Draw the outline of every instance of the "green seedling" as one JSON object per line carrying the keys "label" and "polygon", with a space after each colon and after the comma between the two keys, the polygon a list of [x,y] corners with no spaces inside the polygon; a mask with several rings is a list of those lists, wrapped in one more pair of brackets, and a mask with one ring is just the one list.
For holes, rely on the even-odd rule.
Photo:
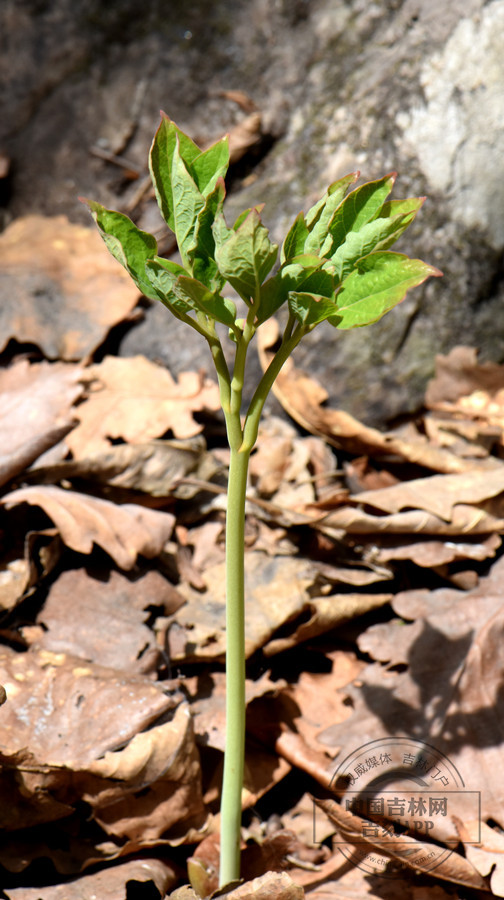
{"label": "green seedling", "polygon": [[[138,229],[128,217],[91,201],[88,205],[110,253],[125,267],[142,293],[148,298],[161,301],[176,318],[186,323],[208,342],[215,365],[230,451],[226,528],[226,675],[226,742],[221,807],[221,851],[220,882],[223,886],[239,878],[241,810],[245,735],[244,529],[248,463],[257,438],[261,414],[269,392],[281,368],[303,337],[325,320],[341,331],[374,323],[403,299],[408,290],[441,273],[434,267],[389,249],[413,220],[425,198],[388,201],[396,177],[395,173],[351,189],[360,173],[351,174],[331,184],[321,199],[305,214],[298,215],[283,242],[276,270],[278,251],[261,219],[262,206],[248,209],[229,228],[223,213],[229,154],[227,137],[203,151],[164,114],[150,150],[150,171],[161,214],[177,240],[181,262],[159,257],[155,237]],[[247,410],[241,409],[247,352],[258,327],[282,308],[286,306],[287,318],[280,345],[256,387]],[[234,343],[234,364],[231,373],[222,348],[227,333]],[[244,303],[239,317],[234,302],[225,293],[229,284]]]}

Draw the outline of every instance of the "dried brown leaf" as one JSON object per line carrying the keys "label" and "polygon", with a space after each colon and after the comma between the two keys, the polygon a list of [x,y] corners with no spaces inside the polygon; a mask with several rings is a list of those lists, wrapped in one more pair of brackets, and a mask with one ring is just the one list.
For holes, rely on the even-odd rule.
{"label": "dried brown leaf", "polygon": [[124,320],[139,300],[139,293],[126,271],[110,256],[96,230],[69,223],[65,216],[50,218],[33,215],[15,220],[0,236],[0,274],[3,298],[0,314],[0,322],[3,338],[2,349],[11,337],[40,346],[46,356],[52,359],[77,360],[89,357],[103,341],[111,327]]}
{"label": "dried brown leaf", "polygon": [[33,645],[36,649],[43,649],[58,653],[63,652],[107,667],[140,673],[154,672],[162,651],[156,644],[154,633],[145,623],[150,614],[148,607],[161,607],[166,614],[174,613],[184,601],[175,594],[171,585],[157,572],[151,571],[136,579],[129,579],[115,571],[110,572],[108,580],[93,578],[84,568],[63,572],[50,587],[48,596],[36,620],[44,626],[41,636]]}
{"label": "dried brown leaf", "polygon": [[450,522],[423,510],[410,510],[389,515],[374,515],[349,507],[338,510],[324,517],[323,528],[336,536],[346,533],[362,535],[401,534],[416,535],[420,533],[426,535],[444,535],[449,536],[486,535],[504,530],[504,507],[499,498],[494,515],[491,502],[476,506],[460,504],[453,505]]}
{"label": "dried brown leaf", "polygon": [[205,451],[205,444],[202,436],[185,441],[155,440],[140,444],[121,444],[111,446],[106,450],[78,460],[64,460],[55,464],[31,467],[29,479],[45,483],[56,483],[63,480],[76,479],[108,484],[117,489],[140,491],[154,497],[165,497],[175,493],[177,497],[192,497],[199,489],[179,483],[190,474],[203,481],[212,478],[220,466],[211,453]]}
{"label": "dried brown leaf", "polygon": [[225,893],[225,900],[303,900],[305,895],[302,887],[296,884],[286,872],[267,872],[267,873]]}
{"label": "dried brown leaf", "polygon": [[83,798],[92,806],[94,818],[109,834],[141,843],[153,841],[165,834],[179,840],[186,838],[190,841],[195,839],[195,830],[203,826],[206,819],[201,790],[200,762],[195,743],[191,714],[187,703],[180,703],[168,721],[136,734],[123,749],[106,752],[102,757],[91,762],[86,769],[90,776],[82,780]]}
{"label": "dried brown leaf", "polygon": [[[200,744],[212,747],[224,752],[225,744],[225,712],[226,678],[223,672],[216,671],[184,679],[184,687],[188,694],[194,719],[195,732]],[[269,678],[270,673],[265,672],[256,681],[246,678],[246,706],[259,697],[266,695],[275,695],[286,687],[286,682],[282,680],[273,681]]]}
{"label": "dried brown leaf", "polygon": [[229,133],[230,163],[237,163],[250,149],[259,143],[262,135],[262,119],[261,114],[257,111],[253,111],[243,120],[233,127]]}
{"label": "dried brown leaf", "polygon": [[504,387],[504,366],[490,362],[482,363],[477,362],[478,350],[467,346],[459,346],[452,349],[446,356],[436,355],[436,370],[434,378],[429,382],[425,397],[425,404],[430,409],[456,410],[459,399],[478,392],[493,395]]}
{"label": "dried brown leaf", "polygon": [[334,770],[334,758],[340,749],[320,743],[318,739],[330,723],[343,722],[352,715],[351,708],[347,705],[348,687],[364,668],[364,664],[351,652],[329,651],[325,656],[331,663],[331,672],[301,672],[296,682],[275,698],[257,699],[249,711],[247,729],[264,745],[275,747],[276,751],[298,769],[306,772],[326,788],[330,786]]}
{"label": "dried brown leaf", "polygon": [[112,558],[119,567],[128,570],[133,567],[139,554],[151,558],[158,555],[171,534],[175,520],[171,514],[149,509],[133,504],[116,505],[103,499],[48,485],[21,488],[6,495],[1,502],[8,509],[23,503],[41,507],[52,520],[59,531],[62,539],[67,546],[80,553],[91,554],[94,544],[101,546]]}
{"label": "dried brown leaf", "polygon": [[61,900],[89,900],[94,897],[103,900],[126,900],[130,896],[133,885],[153,885],[162,897],[176,883],[177,877],[174,869],[168,862],[153,858],[144,857],[140,859],[126,861],[103,869],[90,875],[85,875],[77,879],[61,884],[30,888],[24,887],[6,889],[5,896],[11,900],[43,900]]}
{"label": "dried brown leaf", "polygon": [[84,389],[78,383],[82,370],[80,366],[44,362],[31,365],[27,360],[21,360],[0,372],[0,485],[4,484],[26,468],[43,453],[60,441],[73,428],[74,418],[71,408]]}
{"label": "dried brown leaf", "polygon": [[[398,513],[405,508],[423,510],[448,522],[452,520],[454,507],[462,505],[472,505],[477,509],[479,504],[487,500],[498,497],[504,493],[504,465],[498,465],[494,468],[486,471],[472,471],[454,475],[437,475],[408,481],[374,491],[364,491],[353,497],[354,502],[358,502],[389,513]],[[504,498],[497,506],[492,508],[493,514],[504,517]]]}
{"label": "dried brown leaf", "polygon": [[171,696],[164,693],[163,686],[139,676],[129,676],[122,672],[88,663],[65,654],[31,650],[20,655],[4,645],[0,650],[0,682],[6,687],[7,699],[0,720],[0,742],[5,751],[13,754],[27,748],[41,765],[58,766],[76,770],[84,769],[107,752],[125,744],[164,714],[175,708],[182,698],[177,694]]}
{"label": "dried brown leaf", "polygon": [[78,406],[75,413],[80,423],[66,439],[75,459],[82,459],[110,449],[110,439],[121,438],[130,443],[143,443],[161,436],[171,429],[176,438],[185,439],[201,433],[202,426],[194,420],[193,413],[208,410],[213,412],[221,408],[217,384],[203,375],[192,372],[180,373],[177,383],[166,369],[141,356],[126,359],[109,356],[101,363],[90,367],[85,372],[94,383],[86,401]]}
{"label": "dried brown leaf", "polygon": [[[490,876],[490,886],[493,896],[504,897],[504,835],[484,822],[476,821],[465,823],[458,820],[456,824],[468,861],[485,877]],[[476,844],[474,837],[475,833],[481,838]]]}
{"label": "dried brown leaf", "polygon": [[[503,651],[504,613],[502,607],[502,579],[504,561],[501,557],[474,590],[462,591],[451,588],[407,591],[396,595],[391,604],[401,619],[371,627],[358,640],[358,647],[390,665],[372,664],[363,671],[358,683],[347,688],[354,712],[343,724],[330,725],[319,737],[322,744],[341,747],[343,756],[370,741],[396,735],[418,735],[450,760],[466,783],[466,790],[454,793],[450,800],[452,813],[465,823],[475,817],[475,792],[480,792],[482,816],[503,824],[504,781],[502,777],[501,752],[504,735]],[[433,835],[443,841],[458,837],[447,817],[435,824]],[[362,788],[374,776],[371,770],[362,780]]]}
{"label": "dried brown leaf", "polygon": [[[276,629],[302,612],[308,605],[308,587],[313,583],[313,573],[308,563],[301,559],[286,557],[270,557],[260,552],[251,551],[245,555],[246,597],[246,653],[247,657],[266,644]],[[226,641],[225,628],[225,573],[223,564],[219,564],[205,571],[206,592],[199,592],[182,583],[178,588],[181,594],[187,599],[187,603],[172,619],[169,634],[170,657],[175,661],[187,661],[220,659],[224,657]]]}
{"label": "dried brown leaf", "polygon": [[322,809],[335,825],[339,833],[350,844],[364,844],[416,871],[431,873],[435,871],[435,876],[449,882],[481,890],[487,890],[487,883],[471,863],[459,854],[453,852],[441,857],[433,870],[432,863],[425,866],[424,859],[429,857],[433,845],[405,835],[391,837],[389,841],[384,840],[377,844],[367,836],[363,828],[368,822],[348,811],[334,801],[316,799],[315,804]]}
{"label": "dried brown leaf", "polygon": [[[453,473],[466,471],[475,465],[459,458],[444,449],[431,446],[423,435],[418,434],[416,441],[407,441],[396,436],[394,432],[382,433],[361,423],[345,411],[329,409],[323,405],[328,400],[328,393],[316,381],[294,367],[293,361],[289,358],[277,377],[273,390],[278,400],[293,419],[311,433],[323,437],[335,446],[359,455],[384,456],[394,456],[439,472]],[[259,332],[259,352],[263,370],[269,363],[271,356],[267,349],[275,343],[278,336],[278,324],[271,319]]]}
{"label": "dried brown leaf", "polygon": [[389,593],[375,594],[353,593],[345,593],[311,598],[308,607],[310,618],[298,626],[293,633],[281,638],[273,639],[266,644],[263,651],[267,657],[277,654],[334,629],[338,626],[386,604],[391,600],[393,595]]}
{"label": "dried brown leaf", "polygon": [[365,554],[378,563],[386,563],[392,560],[409,560],[419,566],[429,568],[446,565],[455,561],[466,560],[473,560],[480,561],[493,557],[501,544],[501,537],[496,534],[491,534],[485,538],[465,538],[447,541],[435,540],[421,540],[410,537],[404,539],[392,538],[387,541],[380,539],[379,547],[376,543],[369,547]]}

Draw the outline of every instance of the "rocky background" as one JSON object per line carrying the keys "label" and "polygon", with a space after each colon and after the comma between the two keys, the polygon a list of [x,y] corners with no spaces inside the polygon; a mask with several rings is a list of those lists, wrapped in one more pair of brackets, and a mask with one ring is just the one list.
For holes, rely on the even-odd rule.
{"label": "rocky background", "polygon": [[[437,354],[462,343],[479,348],[481,360],[504,360],[503,268],[504,224],[504,58],[502,52],[504,0],[453,0],[445,5],[436,0],[272,0],[170,0],[128,0],[107,4],[92,0],[3,0],[0,8],[0,198],[3,227],[25,214],[66,215],[73,223],[90,221],[78,198],[81,194],[127,212],[143,227],[161,229],[156,207],[145,183],[148,148],[162,108],[201,144],[233,130],[243,154],[232,167],[228,202],[229,218],[251,204],[266,201],[264,217],[275,239],[281,239],[293,215],[316,199],[330,181],[358,168],[367,181],[394,169],[399,174],[394,196],[427,195],[425,206],[397,248],[440,267],[445,275],[412,292],[400,307],[371,329],[340,334],[325,323],[297,349],[296,364],[317,375],[334,402],[370,424],[381,424],[419,408]],[[173,374],[197,364],[212,366],[192,334],[182,333],[160,305],[146,306],[114,338],[121,356],[143,353],[168,365]]]}

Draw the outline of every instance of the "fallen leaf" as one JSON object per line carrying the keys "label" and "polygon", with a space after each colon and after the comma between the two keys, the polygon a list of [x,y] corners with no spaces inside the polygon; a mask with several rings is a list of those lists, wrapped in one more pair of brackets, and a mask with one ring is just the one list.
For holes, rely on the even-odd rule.
{"label": "fallen leaf", "polygon": [[[383,433],[373,428],[364,425],[344,411],[331,409],[322,405],[329,399],[326,390],[317,382],[295,367],[292,359],[288,359],[276,379],[273,392],[283,407],[296,422],[311,433],[323,437],[337,448],[360,455],[371,455],[375,457],[397,457],[439,472],[453,473],[466,471],[474,467],[474,463],[461,459],[444,449],[434,447],[419,433],[415,442],[403,440],[392,432]],[[279,330],[277,322],[270,319],[258,332],[258,345],[262,368],[266,369],[272,357],[267,348],[272,346],[278,338]]]}
{"label": "fallen leaf", "polygon": [[414,536],[418,534],[456,536],[484,535],[504,531],[504,510],[502,500],[497,500],[496,516],[492,513],[492,502],[477,505],[454,504],[450,521],[421,510],[410,510],[386,516],[367,513],[362,510],[349,507],[338,510],[324,517],[322,524],[318,522],[317,527],[336,537],[342,536],[346,533],[355,535],[408,534]]}
{"label": "fallen leaf", "polygon": [[[372,610],[380,608],[389,602],[393,595],[389,593],[380,594],[346,593],[310,598],[308,606],[309,619],[298,625],[292,633],[287,636],[270,640],[263,649],[265,656],[269,657],[294,647],[302,643],[332,630],[337,627]],[[305,609],[303,616],[307,615]]]}
{"label": "fallen leaf", "polygon": [[258,144],[262,136],[262,118],[259,112],[253,110],[246,118],[230,129],[228,137],[229,138],[230,160],[231,164],[238,162],[251,148]]}
{"label": "fallen leaf", "polygon": [[128,900],[135,885],[153,886],[161,897],[176,883],[177,877],[174,868],[168,862],[153,858],[145,857],[127,861],[103,869],[90,875],[85,875],[69,882],[33,888],[27,887],[5,889],[5,896],[10,900],[61,900],[90,900],[95,897],[101,900]]}
{"label": "fallen leaf", "polygon": [[[504,717],[502,688],[504,615],[502,607],[502,576],[504,560],[501,556],[473,590],[463,591],[447,588],[430,591],[426,589],[401,592],[391,602],[399,619],[371,627],[357,640],[361,649],[387,664],[373,663],[361,673],[358,684],[349,685],[348,693],[354,712],[343,724],[330,725],[319,737],[321,744],[342,747],[343,756],[368,742],[391,736],[412,735],[424,740],[451,761],[466,782],[466,789],[455,794],[450,801],[453,814],[464,823],[475,817],[475,791],[480,794],[482,818],[501,822],[504,803],[504,782],[500,775]],[[436,823],[432,835],[444,841],[456,837],[454,826],[447,819]],[[372,779],[372,771],[364,780]]]}
{"label": "fallen leaf", "polygon": [[200,374],[189,372],[180,373],[177,383],[165,368],[141,356],[126,359],[107,356],[102,363],[89,367],[85,373],[92,384],[88,397],[75,410],[79,423],[67,439],[67,444],[76,460],[110,450],[110,439],[120,438],[130,443],[143,443],[161,436],[171,429],[176,438],[185,439],[201,433],[202,426],[194,420],[193,413],[206,410],[214,412],[220,409],[219,391],[216,383]]}
{"label": "fallen leaf", "polygon": [[[504,897],[504,835],[483,821],[476,821],[465,823],[456,820],[457,829],[463,843],[466,856],[470,863],[485,877],[489,877],[492,896]],[[478,833],[481,839],[475,844],[473,834]]]}
{"label": "fallen leaf", "polygon": [[39,346],[49,359],[77,360],[89,358],[105,338],[111,328],[126,318],[138,302],[139,293],[126,271],[110,256],[96,230],[69,223],[65,216],[46,218],[37,214],[14,220],[0,236],[0,275],[3,299],[0,316],[3,349],[11,337]]}
{"label": "fallen leaf", "polygon": [[[307,589],[313,581],[313,574],[308,563],[301,559],[285,557],[270,557],[260,552],[252,551],[245,554],[246,626],[246,653],[247,657],[264,645],[281,625],[294,618],[308,606],[308,596]],[[224,658],[226,644],[225,625],[225,564],[219,564],[205,571],[207,594],[196,591],[183,582],[177,588],[187,601],[186,605],[171,619],[169,634],[170,657],[174,661],[199,661]]]}
{"label": "fallen leaf", "polygon": [[161,656],[161,648],[157,646],[153,631],[145,625],[154,607],[159,607],[166,614],[173,614],[183,602],[182,597],[177,599],[171,585],[156,571],[147,572],[141,578],[129,579],[115,571],[111,571],[107,580],[92,577],[85,569],[63,571],[51,586],[43,607],[35,620],[44,626],[41,637],[32,645],[36,649],[43,649],[58,653],[66,653],[103,666],[140,673],[154,673]]}
{"label": "fallen leaf", "polygon": [[339,833],[351,845],[367,845],[378,853],[399,861],[403,865],[416,871],[431,873],[435,871],[435,876],[449,882],[466,886],[473,889],[486,890],[488,885],[471,863],[459,854],[447,851],[443,854],[441,850],[434,864],[424,860],[429,860],[433,845],[416,839],[404,834],[390,836],[390,840],[382,840],[378,844],[366,835],[365,826],[371,823],[348,811],[334,801],[315,799],[316,805],[322,809],[335,825]]}
{"label": "fallen leaf", "polygon": [[[214,748],[224,752],[225,746],[225,713],[226,677],[224,672],[215,671],[190,678],[184,679],[184,688],[188,695],[194,719],[195,733],[200,744]],[[270,672],[265,672],[255,682],[247,678],[245,686],[247,707],[253,700],[265,695],[275,695],[287,686],[284,680],[272,681],[269,676]]]}
{"label": "fallen leaf", "polygon": [[418,539],[411,537],[402,539],[398,538],[391,538],[386,541],[381,537],[379,544],[369,545],[364,554],[378,563],[387,563],[392,560],[408,560],[421,567],[430,568],[446,565],[455,561],[466,560],[473,560],[480,561],[493,557],[501,545],[501,537],[496,534],[491,534],[484,538],[461,538],[449,541]]}
{"label": "fallen leaf", "polygon": [[268,872],[263,875],[227,892],[223,896],[228,900],[303,900],[305,895],[302,887],[296,884],[286,872]]}
{"label": "fallen leaf", "polygon": [[50,485],[21,488],[2,497],[1,503],[8,509],[23,503],[41,507],[57,527],[65,544],[77,552],[91,554],[94,544],[101,546],[112,558],[120,568],[127,570],[133,567],[139,553],[149,558],[158,556],[171,534],[175,519],[171,514],[149,509],[133,504],[116,505],[106,500]]}
{"label": "fallen leaf", "polygon": [[425,403],[427,408],[453,411],[457,410],[457,401],[476,392],[481,392],[491,395],[504,388],[504,366],[490,362],[482,363],[477,362],[478,350],[467,346],[459,346],[452,349],[446,356],[437,355],[435,361],[436,366],[434,378],[428,384],[425,396]]}
{"label": "fallen leaf", "polygon": [[88,764],[86,778],[82,779],[83,799],[91,805],[94,818],[108,834],[142,843],[155,840],[163,835],[170,836],[177,842],[186,838],[190,842],[196,839],[196,831],[204,825],[207,817],[203,804],[199,755],[195,745],[191,714],[187,703],[181,702],[169,720],[134,735],[124,749],[105,752],[102,758],[97,758]]}
{"label": "fallen leaf", "polygon": [[84,391],[78,382],[83,369],[79,366],[43,362],[30,365],[24,358],[0,372],[0,486],[20,473],[37,459],[40,455],[59,442],[73,428],[74,418],[71,407]]}
{"label": "fallen leaf", "polygon": [[364,664],[351,652],[330,650],[325,656],[330,662],[331,668],[329,672],[300,672],[297,678],[291,675],[292,684],[275,698],[257,698],[252,705],[247,722],[248,730],[265,746],[274,747],[277,753],[298,769],[306,772],[326,788],[330,788],[334,770],[334,758],[339,752],[339,747],[320,742],[319,738],[332,723],[346,721],[352,714],[352,709],[347,705],[348,687],[364,668]]}
{"label": "fallen leaf", "polygon": [[180,695],[165,695],[162,686],[140,676],[128,676],[120,671],[95,665],[65,654],[31,650],[20,655],[4,645],[0,650],[0,682],[4,684],[7,698],[0,720],[0,745],[11,754],[27,749],[41,765],[58,766],[77,770],[84,769],[107,752],[122,746],[164,714],[175,708],[181,700]]}
{"label": "fallen leaf", "polygon": [[[472,504],[475,508],[484,501],[498,497],[504,493],[504,464],[488,471],[474,471],[453,475],[438,475],[407,481],[375,491],[364,491],[350,499],[389,513],[397,513],[406,508],[423,510],[448,522],[452,520],[453,511],[455,506]],[[504,499],[496,510],[493,506],[492,513],[504,515]]]}

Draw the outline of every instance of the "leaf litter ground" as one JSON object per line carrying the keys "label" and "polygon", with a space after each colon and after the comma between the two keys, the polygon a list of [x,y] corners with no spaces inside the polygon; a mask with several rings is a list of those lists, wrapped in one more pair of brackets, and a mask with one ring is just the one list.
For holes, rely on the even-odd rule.
{"label": "leaf litter ground", "polygon": [[[7,697],[0,710],[1,884],[5,898],[122,898],[209,895],[216,887],[218,812],[224,738],[224,520],[227,459],[215,383],[199,370],[173,378],[165,368],[140,356],[128,360],[106,355],[108,330],[133,313],[138,299],[92,234],[65,221],[18,221],[0,237],[1,273],[26,300],[4,308],[5,347],[0,382],[1,475],[0,676]],[[324,389],[289,362],[277,381],[276,396],[291,419],[266,416],[251,465],[247,528],[247,751],[244,793],[243,883],[228,895],[233,898],[430,898],[504,896],[503,670],[503,563],[500,539],[504,529],[504,367],[478,363],[475,351],[461,346],[437,361],[437,375],[427,390],[425,411],[393,430],[380,432],[327,405]],[[368,821],[344,804],[347,785],[335,785],[334,774],[342,758],[367,743],[404,737],[432,746],[463,774],[468,789],[451,798],[450,815],[439,818],[429,836],[389,813],[405,840],[385,853],[369,831],[367,853],[385,855],[385,866],[373,873],[341,854],[341,839],[352,848]],[[58,314],[48,323],[27,296],[20,247],[28,234],[38,256],[35,279],[50,286]],[[418,861],[426,846],[450,850],[434,870]],[[259,349],[263,366],[276,336],[271,323],[261,336]],[[371,762],[358,787],[373,785]],[[482,797],[477,817],[471,799],[475,791]]]}

